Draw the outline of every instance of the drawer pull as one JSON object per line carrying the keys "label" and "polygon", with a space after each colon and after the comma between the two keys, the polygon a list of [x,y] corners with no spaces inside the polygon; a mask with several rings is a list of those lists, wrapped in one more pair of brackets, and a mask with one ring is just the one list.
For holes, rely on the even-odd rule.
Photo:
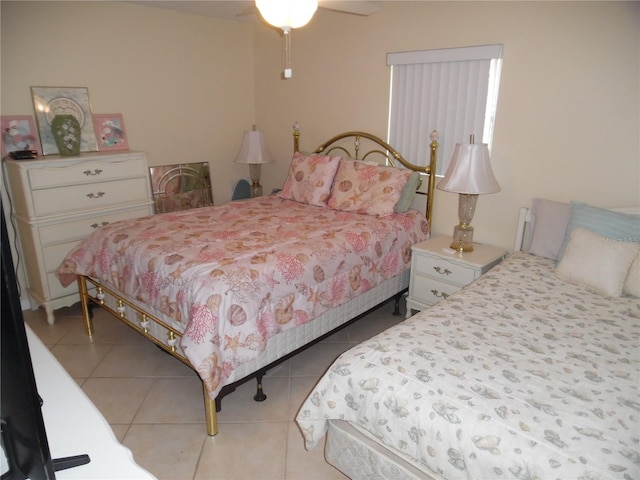
{"label": "drawer pull", "polygon": [[86,195],[89,198],[100,198],[104,196],[105,194],[105,192],[100,192],[100,191],[96,193],[98,194],[90,193]]}
{"label": "drawer pull", "polygon": [[109,224],[109,222],[104,221],[99,224],[97,223],[92,224],[91,227],[91,228],[96,229],[103,227]]}
{"label": "drawer pull", "polygon": [[446,269],[443,269],[439,266],[434,266],[433,268],[437,273],[447,275],[449,275],[453,272],[449,270],[445,268]]}
{"label": "drawer pull", "polygon": [[450,295],[444,292],[441,293],[437,290],[432,288],[431,293],[436,297],[442,298],[446,300],[449,296]]}
{"label": "drawer pull", "polygon": [[85,170],[83,173],[87,176],[92,176],[99,175],[101,174],[103,170],[100,169],[96,169],[92,172],[91,170]]}

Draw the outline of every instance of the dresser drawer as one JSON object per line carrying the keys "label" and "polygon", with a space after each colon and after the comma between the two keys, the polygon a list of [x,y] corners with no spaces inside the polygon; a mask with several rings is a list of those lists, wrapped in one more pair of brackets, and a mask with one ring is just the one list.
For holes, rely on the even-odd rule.
{"label": "dresser drawer", "polygon": [[32,191],[35,216],[39,217],[57,214],[68,214],[73,212],[106,208],[121,204],[142,203],[148,200],[148,177],[135,178],[108,182],[103,182],[81,185],[68,186],[63,188],[52,188]]}
{"label": "dresser drawer", "polygon": [[49,273],[56,271],[58,267],[73,247],[80,243],[80,240],[77,241],[46,247],[42,250],[43,254],[45,271]]}
{"label": "dresser drawer", "polygon": [[52,245],[85,238],[96,229],[108,224],[121,220],[146,216],[151,215],[152,213],[149,206],[118,212],[91,216],[78,220],[58,223],[41,227],[39,230],[40,243],[44,246]]}
{"label": "dresser drawer", "polygon": [[413,262],[413,268],[416,274],[436,278],[446,282],[462,285],[466,285],[476,278],[476,269],[466,265],[449,261],[441,257],[434,257],[414,252]]}
{"label": "dresser drawer", "polygon": [[438,281],[432,278],[419,275],[414,275],[412,279],[411,290],[411,297],[417,301],[429,305],[435,304],[437,302],[446,298],[460,289],[460,287],[455,285]]}
{"label": "dresser drawer", "polygon": [[96,160],[86,161],[74,165],[56,166],[34,169],[30,169],[28,174],[30,186],[34,190],[71,185],[78,185],[88,183],[101,182],[136,177],[147,177],[147,164],[144,156],[130,158],[119,160],[104,161]]}
{"label": "dresser drawer", "polygon": [[67,287],[63,287],[56,276],[54,272],[47,274],[47,279],[49,290],[50,298],[58,298],[73,294],[78,292],[77,283],[73,282],[69,285]]}

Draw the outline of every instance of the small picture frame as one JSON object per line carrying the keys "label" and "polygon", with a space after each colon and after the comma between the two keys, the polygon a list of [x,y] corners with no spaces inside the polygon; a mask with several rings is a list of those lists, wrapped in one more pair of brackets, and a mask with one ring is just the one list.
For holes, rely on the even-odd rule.
{"label": "small picture frame", "polygon": [[94,128],[97,137],[98,147],[99,151],[122,150],[128,150],[129,146],[122,114],[93,114],[93,120]]}
{"label": "small picture frame", "polygon": [[46,155],[59,153],[56,143],[51,130],[51,122],[56,115],[70,114],[74,116],[80,125],[81,130],[80,147],[80,152],[98,151],[97,144],[93,126],[91,109],[88,88],[84,87],[48,87],[32,86],[31,91],[35,114],[42,147],[42,153]]}
{"label": "small picture frame", "polygon": [[1,148],[2,158],[7,157],[10,153],[23,150],[35,150],[39,156],[41,153],[40,144],[33,117],[29,115],[23,115],[7,116],[3,115],[1,118]]}

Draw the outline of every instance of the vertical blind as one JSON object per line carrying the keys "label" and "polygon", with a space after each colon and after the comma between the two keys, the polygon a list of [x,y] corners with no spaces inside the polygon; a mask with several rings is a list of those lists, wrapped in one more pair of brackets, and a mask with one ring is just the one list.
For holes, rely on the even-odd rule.
{"label": "vertical blind", "polygon": [[440,145],[438,159],[437,174],[442,175],[446,170],[456,143],[469,142],[470,135],[474,135],[477,143],[487,143],[491,146],[503,45],[485,45],[481,46],[392,53],[387,54],[387,65],[391,66],[391,91],[388,138],[390,144],[397,148],[411,162],[420,165],[427,165],[429,160],[429,133],[434,130],[438,131]]}

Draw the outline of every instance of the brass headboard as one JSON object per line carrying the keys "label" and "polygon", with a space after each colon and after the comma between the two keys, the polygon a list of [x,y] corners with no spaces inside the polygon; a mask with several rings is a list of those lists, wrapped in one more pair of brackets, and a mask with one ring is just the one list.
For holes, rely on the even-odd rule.
{"label": "brass headboard", "polygon": [[[372,155],[379,155],[385,158],[385,162],[395,167],[402,166],[413,171],[428,175],[427,192],[418,191],[415,193],[427,196],[425,213],[430,229],[432,224],[436,166],[438,146],[438,133],[434,130],[430,136],[430,153],[429,166],[418,166],[408,161],[394,148],[385,141],[374,135],[365,132],[353,131],[342,133],[333,137],[316,148],[312,153],[320,153],[344,156],[358,160],[365,160]],[[300,124],[293,124],[294,152],[300,152]],[[372,148],[362,153],[362,138],[371,141]],[[352,145],[347,148],[345,139],[352,141]]]}

